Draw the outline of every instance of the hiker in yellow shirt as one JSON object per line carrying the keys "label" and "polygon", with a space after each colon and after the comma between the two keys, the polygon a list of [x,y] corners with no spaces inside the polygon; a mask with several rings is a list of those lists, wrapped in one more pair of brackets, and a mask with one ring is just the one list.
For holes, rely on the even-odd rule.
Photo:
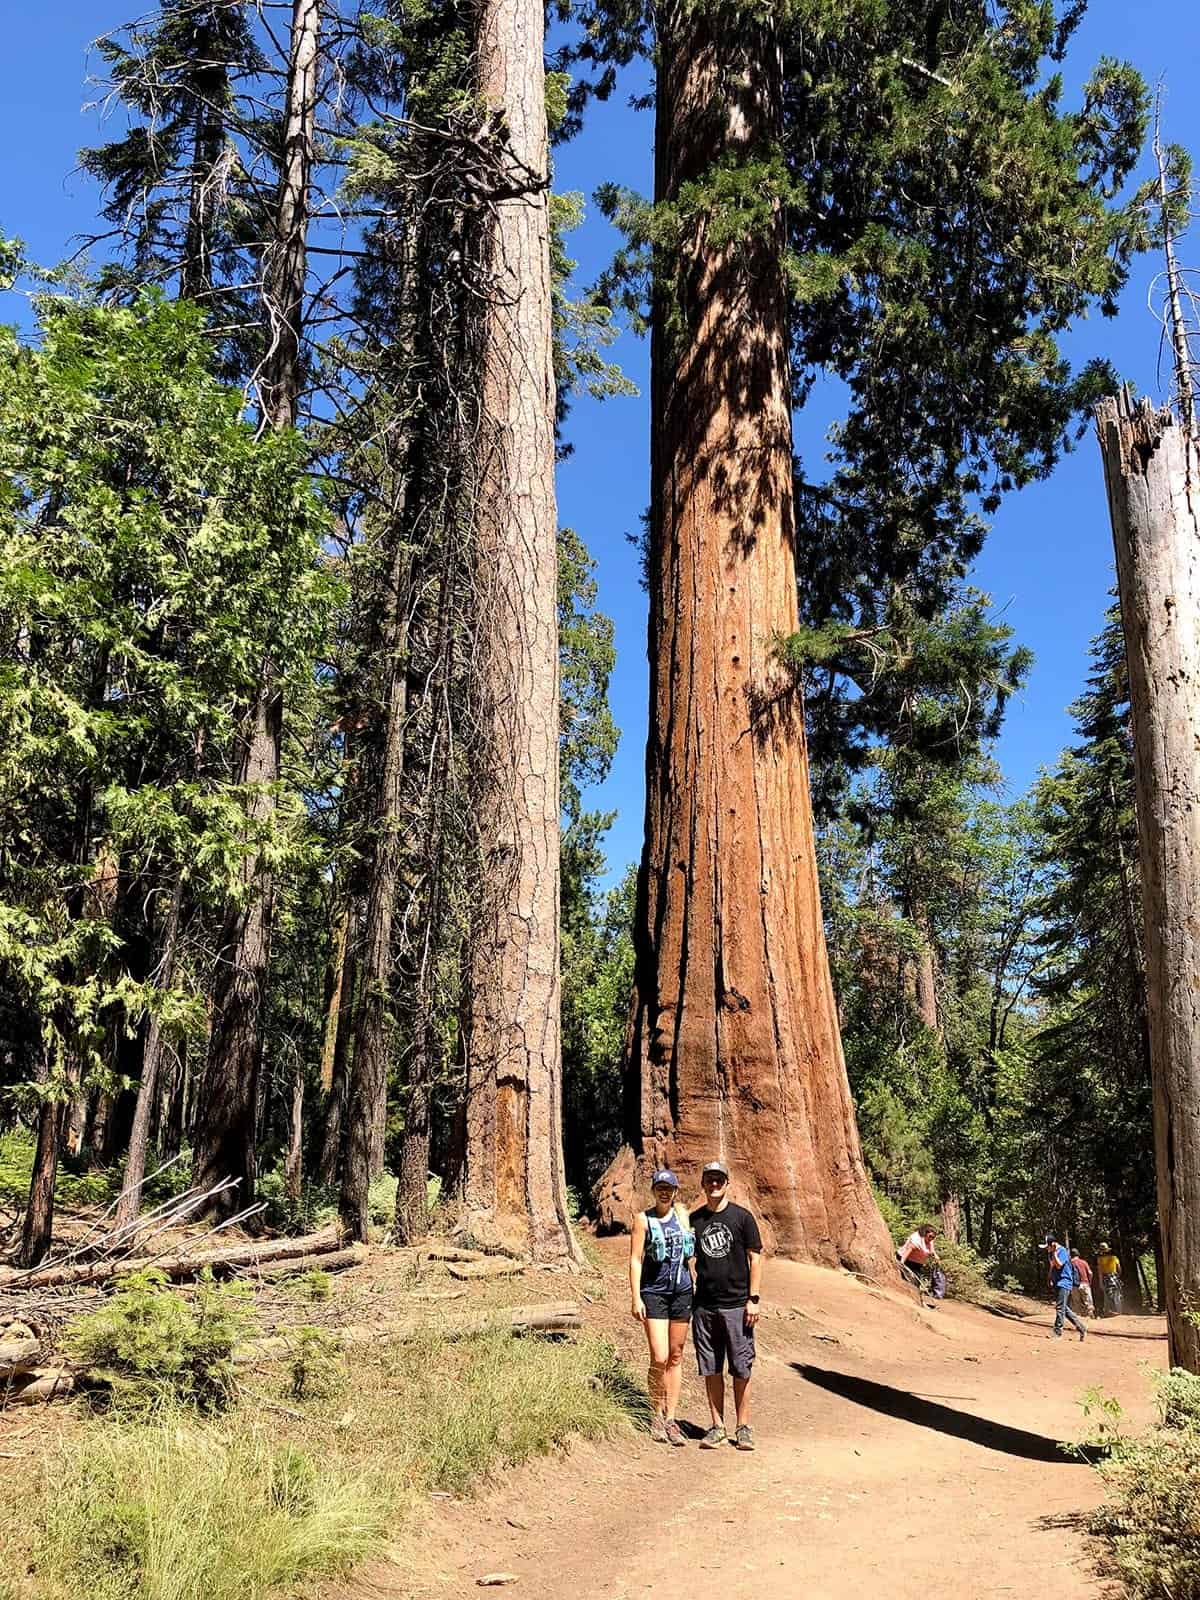
{"label": "hiker in yellow shirt", "polygon": [[1099,1246],[1097,1260],[1097,1277],[1102,1296],[1102,1310],[1105,1315],[1119,1315],[1122,1309],[1123,1295],[1121,1276],[1121,1265],[1118,1257],[1106,1242],[1102,1242]]}

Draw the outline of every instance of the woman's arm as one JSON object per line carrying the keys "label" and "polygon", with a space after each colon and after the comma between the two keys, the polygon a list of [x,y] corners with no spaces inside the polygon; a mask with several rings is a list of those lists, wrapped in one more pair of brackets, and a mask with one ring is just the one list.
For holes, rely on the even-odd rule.
{"label": "woman's arm", "polygon": [[644,1212],[639,1211],[635,1214],[631,1236],[629,1271],[629,1276],[631,1295],[631,1314],[640,1320],[645,1320],[645,1308],[641,1298],[640,1283],[646,1236],[646,1220]]}
{"label": "woman's arm", "polygon": [[692,1290],[694,1295],[696,1284],[695,1237],[687,1207],[678,1202],[675,1209],[677,1219],[686,1239],[689,1233],[692,1237],[693,1246],[691,1255],[686,1258],[686,1264],[690,1277]]}

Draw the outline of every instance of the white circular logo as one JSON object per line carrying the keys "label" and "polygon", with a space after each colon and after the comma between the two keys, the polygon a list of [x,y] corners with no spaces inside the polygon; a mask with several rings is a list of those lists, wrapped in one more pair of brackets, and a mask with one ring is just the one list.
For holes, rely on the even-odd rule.
{"label": "white circular logo", "polygon": [[724,1223],[713,1223],[702,1233],[700,1240],[702,1248],[706,1256],[714,1258],[723,1258],[729,1254],[733,1244],[733,1235]]}

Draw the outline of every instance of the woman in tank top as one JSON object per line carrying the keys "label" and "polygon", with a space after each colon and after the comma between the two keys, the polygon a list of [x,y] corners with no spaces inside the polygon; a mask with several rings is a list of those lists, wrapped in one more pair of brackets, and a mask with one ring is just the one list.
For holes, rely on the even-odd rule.
{"label": "woman in tank top", "polygon": [[648,1388],[652,1412],[651,1440],[681,1446],[687,1443],[675,1417],[682,1383],[682,1355],[690,1324],[694,1282],[694,1238],[686,1209],[678,1198],[679,1184],[673,1172],[664,1169],[655,1173],[652,1182],[654,1206],[634,1214],[629,1269],[633,1316],[644,1324],[649,1349]]}

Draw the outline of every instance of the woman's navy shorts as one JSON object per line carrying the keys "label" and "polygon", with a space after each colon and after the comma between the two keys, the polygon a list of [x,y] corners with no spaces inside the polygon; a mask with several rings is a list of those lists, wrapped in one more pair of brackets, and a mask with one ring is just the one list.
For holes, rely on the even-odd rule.
{"label": "woman's navy shorts", "polygon": [[692,1317],[693,1293],[690,1283],[666,1293],[642,1290],[641,1297],[649,1320],[689,1321]]}

